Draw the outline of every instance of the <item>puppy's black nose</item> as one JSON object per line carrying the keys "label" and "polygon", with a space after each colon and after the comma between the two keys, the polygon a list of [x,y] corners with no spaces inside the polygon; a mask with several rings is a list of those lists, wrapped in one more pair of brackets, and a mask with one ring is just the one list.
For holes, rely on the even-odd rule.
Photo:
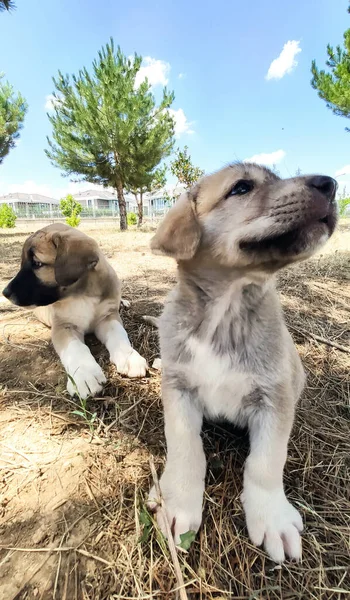
{"label": "puppy's black nose", "polygon": [[312,188],[316,188],[319,192],[326,196],[328,199],[333,200],[335,196],[335,194],[337,187],[337,182],[333,178],[326,176],[314,176],[309,178],[306,182],[308,186]]}
{"label": "puppy's black nose", "polygon": [[11,295],[11,291],[8,286],[2,291],[2,294],[8,299],[9,299]]}

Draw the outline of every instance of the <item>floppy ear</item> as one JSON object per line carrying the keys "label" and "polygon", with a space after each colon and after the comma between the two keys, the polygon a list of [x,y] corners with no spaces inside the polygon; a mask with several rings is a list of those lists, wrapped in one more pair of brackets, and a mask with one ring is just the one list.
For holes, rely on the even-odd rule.
{"label": "floppy ear", "polygon": [[56,233],[52,236],[52,241],[57,249],[56,261],[54,266],[55,278],[58,284],[62,286],[68,286],[74,283],[88,271],[95,267],[99,260],[97,244],[92,239],[77,237],[71,234],[67,235]]}
{"label": "floppy ear", "polygon": [[174,258],[177,260],[189,260],[194,256],[198,248],[201,237],[201,228],[194,211],[192,192],[184,192],[169,211],[159,226],[157,231],[151,242],[151,249],[156,254],[163,254]]}

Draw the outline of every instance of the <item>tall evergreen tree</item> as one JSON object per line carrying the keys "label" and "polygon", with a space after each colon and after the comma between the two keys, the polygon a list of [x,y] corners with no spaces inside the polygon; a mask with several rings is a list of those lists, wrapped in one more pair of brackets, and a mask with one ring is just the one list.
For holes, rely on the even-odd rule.
{"label": "tall evergreen tree", "polygon": [[15,9],[15,5],[13,1],[14,0],[0,0],[0,12],[6,11],[10,11],[14,9]]}
{"label": "tall evergreen tree", "polygon": [[[330,71],[318,70],[315,59],[312,63],[311,69],[313,77],[311,81],[312,87],[317,90],[319,97],[326,101],[327,105],[336,115],[350,118],[350,28],[344,32],[344,50],[339,44],[335,49],[328,43],[327,50],[328,58],[326,64]],[[350,131],[347,127],[346,131]],[[349,6],[348,12],[350,12]]]}
{"label": "tall evergreen tree", "polygon": [[148,192],[152,194],[163,189],[166,183],[166,166],[150,171],[143,169],[141,163],[136,163],[134,164],[141,166],[130,178],[127,188],[128,191],[134,194],[137,203],[138,211],[138,228],[143,224],[143,204],[144,194]]}
{"label": "tall evergreen tree", "polygon": [[0,166],[5,157],[15,145],[20,133],[28,107],[26,102],[20,93],[15,94],[13,87],[6,81],[2,81],[4,75],[0,73]]}
{"label": "tall evergreen tree", "polygon": [[162,99],[157,107],[150,85],[146,79],[139,87],[135,83],[136,76],[141,66],[142,58],[136,54],[133,58],[126,58],[119,47],[115,53],[113,39],[99,52],[98,59],[93,62],[91,75],[85,67],[70,78],[60,72],[57,78],[53,80],[55,85],[53,114],[48,116],[53,127],[52,140],[48,138],[49,149],[45,152],[54,165],[62,169],[69,176],[79,176],[81,180],[116,188],[120,214],[120,225],[122,230],[127,229],[126,206],[123,190],[129,187],[138,169],[136,161],[142,160],[146,172],[151,173],[163,158],[169,155],[173,147],[174,123],[168,111],[174,99],[174,94],[169,92],[164,87]]}

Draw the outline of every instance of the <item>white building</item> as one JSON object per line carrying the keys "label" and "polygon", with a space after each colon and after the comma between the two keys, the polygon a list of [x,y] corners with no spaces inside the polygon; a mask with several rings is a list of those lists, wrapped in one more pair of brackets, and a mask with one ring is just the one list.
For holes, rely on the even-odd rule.
{"label": "white building", "polygon": [[[91,189],[73,194],[74,199],[78,201],[82,205],[83,209],[82,214],[86,216],[89,214],[92,216],[99,216],[108,215],[112,216],[120,214],[119,213],[117,194],[108,190]],[[132,195],[124,194],[125,196],[127,212],[134,212],[136,208],[136,201]]]}
{"label": "white building", "polygon": [[0,204],[8,204],[14,211],[18,217],[31,218],[35,218],[35,216],[52,217],[57,215],[59,211],[59,200],[38,194],[18,193],[12,193],[0,197]]}

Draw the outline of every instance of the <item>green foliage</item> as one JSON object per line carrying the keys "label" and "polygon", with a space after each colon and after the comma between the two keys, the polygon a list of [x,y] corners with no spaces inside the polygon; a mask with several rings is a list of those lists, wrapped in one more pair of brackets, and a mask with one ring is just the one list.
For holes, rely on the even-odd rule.
{"label": "green foliage", "polygon": [[347,212],[347,208],[350,207],[350,197],[346,197],[348,198],[339,198],[338,201],[338,206],[339,216],[342,217],[346,216]]}
{"label": "green foliage", "polygon": [[138,219],[137,223],[139,228],[142,224],[143,218],[143,197],[144,193],[148,192],[152,194],[163,189],[166,184],[166,176],[167,170],[166,166],[149,171],[145,168],[145,164],[141,164],[141,162],[135,161],[135,170],[131,175],[126,189],[135,195],[138,207]]}
{"label": "green foliage", "polygon": [[70,193],[66,197],[61,199],[59,204],[61,213],[66,217],[66,223],[72,227],[76,227],[80,224],[80,219],[79,215],[82,210],[82,205],[77,201],[74,198]]}
{"label": "green foliage", "polygon": [[194,541],[196,536],[196,532],[194,530],[190,530],[184,534],[180,534],[180,542],[179,546],[183,549],[187,551],[190,547]]}
{"label": "green foliage", "polygon": [[12,208],[7,204],[2,204],[0,207],[0,228],[13,228],[15,227],[16,215]]}
{"label": "green foliage", "polygon": [[97,413],[92,413],[88,410],[87,406],[88,398],[82,398],[79,393],[75,381],[71,375],[67,374],[68,378],[71,382],[75,390],[75,393],[78,398],[79,402],[78,408],[71,413],[82,418],[88,425],[90,430],[91,436],[93,436],[94,430],[94,423],[97,417]]}
{"label": "green foliage", "polygon": [[0,12],[7,11],[11,12],[10,11],[15,9],[16,7],[13,1],[14,0],[0,0]]}
{"label": "green foliage", "polygon": [[81,219],[80,218],[76,213],[77,212],[73,212],[71,216],[66,218],[66,222],[69,226],[73,227],[77,227],[80,223]]}
{"label": "green foliage", "polygon": [[139,520],[141,524],[142,526],[143,524],[143,530],[141,536],[138,541],[140,544],[148,542],[151,533],[152,527],[153,526],[152,519],[146,507],[143,507],[140,512],[139,515]]}
{"label": "green foliage", "polygon": [[137,223],[137,215],[133,212],[131,212],[127,214],[127,221],[128,225],[136,225]]}
{"label": "green foliage", "polygon": [[[335,115],[350,118],[350,28],[344,32],[344,50],[339,44],[335,49],[328,44],[327,49],[328,59],[326,62],[329,72],[317,68],[315,60],[312,63],[311,69],[313,77],[311,81],[312,87],[317,90],[319,97],[327,102],[327,107],[331,109]],[[350,129],[346,128],[348,132]]]}
{"label": "green foliage", "polygon": [[23,123],[28,106],[25,100],[20,93],[16,95],[12,86],[7,82],[3,80],[4,75],[0,73],[0,165],[1,165],[5,157],[15,145],[16,141],[19,137],[19,133],[23,125]]}
{"label": "green foliage", "polygon": [[131,58],[127,58],[119,47],[115,53],[113,39],[99,52],[98,57],[93,63],[91,72],[84,68],[70,78],[60,72],[54,82],[56,90],[54,94],[55,99],[54,112],[49,118],[53,129],[52,139],[48,139],[49,149],[45,152],[54,165],[66,172],[67,176],[76,175],[88,182],[113,187],[117,192],[119,206],[121,230],[127,228],[126,206],[123,189],[133,185],[136,177],[140,170],[148,175],[152,173],[162,159],[171,153],[173,146],[174,122],[168,110],[174,99],[174,94],[169,92],[164,88],[162,98],[158,105],[151,91],[151,87],[147,80],[137,86],[136,78],[141,66],[142,58],[136,54]]}
{"label": "green foliage", "polygon": [[180,184],[184,185],[187,188],[189,188],[197,182],[200,177],[204,174],[204,171],[198,167],[195,167],[192,163],[191,158],[188,151],[188,147],[186,145],[182,151],[178,148],[175,154],[175,158],[170,164],[170,168],[173,175],[176,176]]}

